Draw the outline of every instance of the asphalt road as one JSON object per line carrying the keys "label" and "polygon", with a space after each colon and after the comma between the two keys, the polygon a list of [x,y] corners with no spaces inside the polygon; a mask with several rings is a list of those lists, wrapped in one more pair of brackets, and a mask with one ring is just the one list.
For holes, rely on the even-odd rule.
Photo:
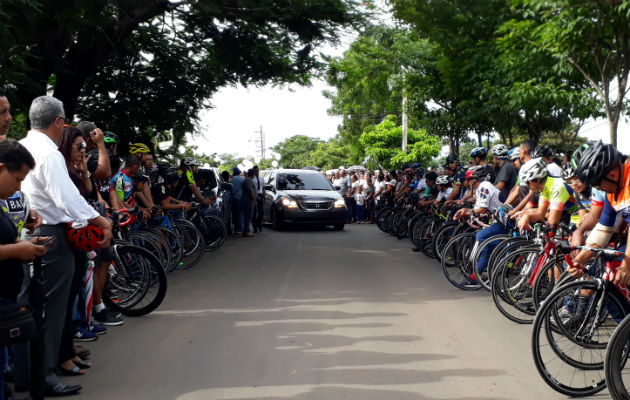
{"label": "asphalt road", "polygon": [[167,297],[159,310],[144,318],[126,318],[125,326],[113,327],[96,342],[85,344],[92,350],[94,367],[83,377],[64,379],[68,383],[84,384],[84,392],[74,399],[166,399],[187,400],[304,399],[409,400],[450,399],[554,399],[565,398],[547,387],[535,370],[530,351],[530,326],[515,325],[499,314],[486,292],[462,292],[447,283],[437,263],[411,251],[409,240],[398,240],[379,231],[375,225],[349,225],[343,232],[300,230],[277,232],[267,229],[255,238],[232,237],[219,251],[205,255],[204,261],[192,270],[170,273]]}

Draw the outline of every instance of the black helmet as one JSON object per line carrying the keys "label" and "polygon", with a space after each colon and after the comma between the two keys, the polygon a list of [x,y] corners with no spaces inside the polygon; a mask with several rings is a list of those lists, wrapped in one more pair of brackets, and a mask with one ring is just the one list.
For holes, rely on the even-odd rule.
{"label": "black helmet", "polygon": [[482,181],[485,180],[488,174],[484,166],[474,166],[470,168],[469,169],[467,175],[467,179],[474,179]]}
{"label": "black helmet", "polygon": [[458,155],[454,154],[449,154],[446,158],[445,163],[447,167],[448,165],[459,161],[459,159]]}
{"label": "black helmet", "polygon": [[571,164],[576,171],[578,168],[579,162],[584,152],[590,148],[592,144],[589,142],[583,144],[574,151],[571,158]]}
{"label": "black helmet", "polygon": [[577,174],[579,179],[584,183],[588,185],[594,186],[599,184],[613,167],[623,162],[624,156],[613,146],[609,144],[604,144],[600,141],[583,152],[582,156],[578,163],[578,169]]}
{"label": "black helmet", "polygon": [[176,171],[168,169],[164,171],[162,177],[163,175],[164,182],[165,184],[169,184],[177,181],[180,179],[179,175]]}
{"label": "black helmet", "polygon": [[106,131],[105,133],[104,131],[104,140],[105,144],[115,144],[119,143],[119,137],[114,133],[110,131]]}
{"label": "black helmet", "polygon": [[436,180],[438,176],[436,172],[432,171],[430,171],[425,174],[425,179],[428,181],[434,181]]}
{"label": "black helmet", "polygon": [[542,157],[546,158],[554,156],[553,155],[553,150],[547,145],[542,145],[544,146],[539,146],[535,148],[531,155],[531,158],[537,158]]}
{"label": "black helmet", "polygon": [[471,150],[470,155],[472,158],[477,157],[483,157],[487,156],[488,151],[487,150],[485,147],[476,147]]}

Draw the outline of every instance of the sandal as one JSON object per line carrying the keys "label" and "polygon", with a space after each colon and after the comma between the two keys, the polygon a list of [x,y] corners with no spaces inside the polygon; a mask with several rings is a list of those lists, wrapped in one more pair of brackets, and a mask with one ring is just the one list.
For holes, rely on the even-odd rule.
{"label": "sandal", "polygon": [[84,361],[88,359],[91,354],[91,351],[79,345],[75,345],[74,350],[76,355],[80,357]]}
{"label": "sandal", "polygon": [[68,376],[80,376],[85,374],[85,371],[76,366],[69,370],[64,368],[60,366],[57,367],[57,372],[59,375]]}

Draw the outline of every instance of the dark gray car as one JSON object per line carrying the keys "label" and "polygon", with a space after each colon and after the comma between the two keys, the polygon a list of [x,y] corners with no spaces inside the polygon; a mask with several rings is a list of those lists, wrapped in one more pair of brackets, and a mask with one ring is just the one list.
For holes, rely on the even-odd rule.
{"label": "dark gray car", "polygon": [[336,192],[331,184],[321,172],[309,170],[301,170],[281,169],[277,170],[265,171],[261,174],[265,180],[266,198],[264,210],[264,220],[273,224],[274,228],[281,229],[286,223],[300,223],[324,226],[331,225],[337,230],[343,230],[347,211],[343,197]]}

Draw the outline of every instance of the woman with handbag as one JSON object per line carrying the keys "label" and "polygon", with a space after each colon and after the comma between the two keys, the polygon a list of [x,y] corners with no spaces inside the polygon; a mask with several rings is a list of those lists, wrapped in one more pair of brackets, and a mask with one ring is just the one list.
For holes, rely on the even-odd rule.
{"label": "woman with handbag", "polygon": [[[22,285],[23,275],[22,261],[26,261],[43,256],[46,252],[48,246],[44,243],[50,238],[38,237],[28,241],[18,239],[19,234],[14,223],[8,216],[9,208],[2,206],[0,210],[0,327],[0,371],[4,371],[7,360],[7,352],[6,345],[21,340],[20,336],[26,333],[19,330],[19,322],[10,321],[13,315],[24,321],[24,307],[16,306],[16,299]],[[0,140],[0,199],[6,200],[20,189],[23,180],[35,164],[33,158],[25,148],[15,140]],[[4,400],[4,389],[3,374],[0,374],[0,400]]]}

